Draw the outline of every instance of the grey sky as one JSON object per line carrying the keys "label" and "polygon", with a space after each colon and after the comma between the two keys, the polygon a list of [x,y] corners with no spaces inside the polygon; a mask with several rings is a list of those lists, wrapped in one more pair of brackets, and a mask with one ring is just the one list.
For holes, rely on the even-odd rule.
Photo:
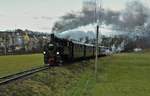
{"label": "grey sky", "polygon": [[[73,10],[73,11],[77,11],[81,10],[83,0],[0,0],[0,30],[11,29],[15,29],[17,28],[34,30],[39,31],[45,31],[49,32],[51,31],[51,27],[53,23],[57,18],[58,17],[64,14]],[[128,0],[103,0],[103,7],[108,8],[115,10],[119,10],[123,9],[126,1],[130,1]]]}

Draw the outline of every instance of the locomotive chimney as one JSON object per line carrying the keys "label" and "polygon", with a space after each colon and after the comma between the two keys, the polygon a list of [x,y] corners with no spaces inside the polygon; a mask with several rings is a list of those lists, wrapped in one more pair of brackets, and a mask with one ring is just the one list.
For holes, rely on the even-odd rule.
{"label": "locomotive chimney", "polygon": [[54,41],[55,37],[54,34],[51,34],[50,39],[51,37],[51,41]]}

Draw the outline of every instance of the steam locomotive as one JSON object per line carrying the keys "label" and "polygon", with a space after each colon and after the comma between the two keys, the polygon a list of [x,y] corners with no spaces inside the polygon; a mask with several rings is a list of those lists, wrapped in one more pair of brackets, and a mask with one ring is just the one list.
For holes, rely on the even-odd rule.
{"label": "steam locomotive", "polygon": [[[68,61],[72,61],[82,59],[94,57],[95,53],[95,46],[91,44],[86,44],[73,41],[71,41],[64,39],[56,37],[54,34],[51,34],[51,38],[50,42],[45,45],[44,48],[44,63],[47,65],[57,65],[62,64],[67,61],[68,63]],[[102,47],[98,47],[98,55],[101,56],[99,55],[104,55],[104,53],[100,51]]]}

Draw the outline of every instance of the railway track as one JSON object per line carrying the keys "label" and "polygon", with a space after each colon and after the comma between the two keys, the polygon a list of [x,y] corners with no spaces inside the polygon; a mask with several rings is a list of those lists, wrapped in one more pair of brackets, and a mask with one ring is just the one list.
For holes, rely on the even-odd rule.
{"label": "railway track", "polygon": [[11,75],[0,77],[0,86],[3,85],[4,85],[16,80],[21,79],[28,76],[41,71],[45,70],[49,68],[48,66],[43,66],[39,67],[28,70],[16,73]]}

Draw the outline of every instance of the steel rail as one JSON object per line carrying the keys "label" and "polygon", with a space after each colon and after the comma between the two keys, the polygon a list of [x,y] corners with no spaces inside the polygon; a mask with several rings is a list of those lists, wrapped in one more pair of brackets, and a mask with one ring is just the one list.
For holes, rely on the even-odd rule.
{"label": "steel rail", "polygon": [[40,66],[42,67],[35,68],[28,70],[16,73],[11,75],[0,77],[0,86],[3,85],[4,85],[16,80],[21,79],[28,76],[38,72],[43,71],[49,68],[48,66]]}

